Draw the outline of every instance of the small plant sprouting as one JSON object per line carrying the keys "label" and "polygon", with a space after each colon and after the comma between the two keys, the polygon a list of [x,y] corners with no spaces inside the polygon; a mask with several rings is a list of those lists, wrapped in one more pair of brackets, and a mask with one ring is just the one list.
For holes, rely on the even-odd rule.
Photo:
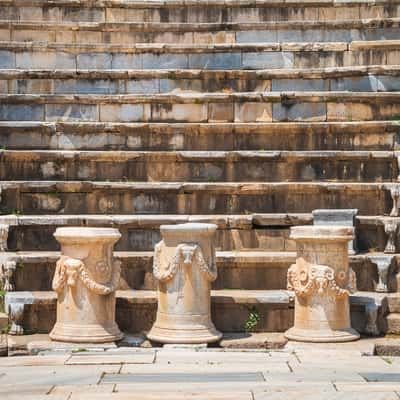
{"label": "small plant sprouting", "polygon": [[256,307],[254,306],[249,310],[249,314],[247,319],[244,325],[244,328],[246,332],[252,332],[257,326],[260,320],[260,316],[258,311]]}

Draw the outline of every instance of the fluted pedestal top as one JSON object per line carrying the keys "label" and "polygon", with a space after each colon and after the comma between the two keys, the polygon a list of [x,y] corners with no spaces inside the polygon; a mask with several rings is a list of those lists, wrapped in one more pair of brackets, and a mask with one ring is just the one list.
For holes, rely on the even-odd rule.
{"label": "fluted pedestal top", "polygon": [[92,227],[63,227],[61,228],[57,228],[54,234],[55,238],[60,242],[64,242],[81,244],[83,245],[88,242],[110,241],[111,240],[117,241],[121,236],[120,232],[116,229],[112,228]]}

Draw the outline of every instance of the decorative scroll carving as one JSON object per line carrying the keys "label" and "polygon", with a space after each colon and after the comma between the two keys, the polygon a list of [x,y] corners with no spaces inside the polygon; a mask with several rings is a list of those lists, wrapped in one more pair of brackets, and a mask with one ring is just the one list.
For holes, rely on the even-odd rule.
{"label": "decorative scroll carving", "polygon": [[180,265],[197,265],[204,274],[207,280],[211,282],[217,278],[217,268],[214,257],[209,267],[205,259],[200,246],[193,243],[183,243],[178,245],[174,254],[163,273],[162,271],[160,256],[165,246],[164,241],[160,241],[155,247],[155,252],[153,266],[153,272],[156,279],[162,282],[166,282],[172,279],[178,270]]}
{"label": "decorative scroll carving", "polygon": [[396,253],[396,244],[395,242],[397,234],[398,226],[398,221],[391,219],[389,219],[384,221],[384,230],[388,237],[386,246],[384,250],[384,254],[385,253],[391,254]]}
{"label": "decorative scroll carving", "polygon": [[[354,271],[350,270],[347,272],[343,270],[335,273],[334,269],[328,266],[311,264],[300,258],[289,268],[287,276],[287,286],[289,290],[293,290],[298,297],[306,297],[312,295],[317,292],[321,296],[325,291],[339,298],[347,296],[354,290],[355,285],[355,276]],[[336,276],[339,281],[349,281],[346,287],[342,287],[337,283]]]}
{"label": "decorative scroll carving", "polygon": [[5,260],[0,260],[0,277],[1,287],[2,287],[4,291],[8,292],[12,291],[16,288],[15,287],[13,283],[13,279],[16,269],[16,263],[14,260],[10,260],[4,259]]}
{"label": "decorative scroll carving", "polygon": [[0,224],[0,251],[7,251],[8,247],[7,244],[9,229],[9,225],[4,224]]}
{"label": "decorative scroll carving", "polygon": [[390,188],[390,193],[392,198],[393,204],[391,212],[390,211],[390,216],[394,217],[398,217],[400,214],[400,185],[397,185]]}
{"label": "decorative scroll carving", "polygon": [[9,318],[11,322],[11,325],[9,333],[11,335],[22,335],[24,334],[24,330],[22,324],[24,313],[24,309],[25,305],[22,303],[10,303],[8,307],[8,312]]}
{"label": "decorative scroll carving", "polygon": [[395,256],[368,256],[369,261],[376,265],[378,274],[378,282],[375,289],[376,292],[388,292],[388,279],[389,275],[390,267]]}
{"label": "decorative scroll carving", "polygon": [[366,324],[365,329],[365,333],[371,336],[377,336],[381,333],[378,327],[378,306],[375,302],[371,302],[371,303],[366,304],[365,308]]}
{"label": "decorative scroll carving", "polygon": [[53,289],[57,292],[62,292],[65,286],[75,287],[79,278],[87,289],[99,295],[107,295],[115,291],[118,286],[120,278],[120,261],[116,260],[113,261],[113,268],[107,267],[108,270],[112,269],[112,277],[109,285],[101,284],[90,278],[84,263],[80,260],[66,256],[61,256],[56,265],[56,271],[53,280]]}

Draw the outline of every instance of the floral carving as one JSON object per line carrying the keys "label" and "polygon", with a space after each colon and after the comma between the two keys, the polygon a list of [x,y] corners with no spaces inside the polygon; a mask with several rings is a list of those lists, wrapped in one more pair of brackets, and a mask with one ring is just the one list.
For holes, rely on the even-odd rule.
{"label": "floral carving", "polygon": [[287,276],[287,286],[289,290],[293,290],[298,297],[306,297],[317,292],[318,294],[322,294],[328,291],[334,294],[337,298],[341,298],[347,296],[355,290],[356,284],[356,279],[354,271],[349,270],[348,283],[345,287],[340,286],[337,281],[338,280],[342,285],[347,279],[347,273],[344,271],[340,271],[335,275],[334,269],[325,265],[310,264],[301,258],[289,268]]}
{"label": "floral carving", "polygon": [[[113,273],[109,284],[101,284],[92,279],[89,275],[83,261],[81,260],[65,256],[61,256],[56,265],[56,269],[53,281],[53,289],[57,292],[61,292],[67,284],[68,287],[75,287],[78,280],[79,280],[85,285],[87,289],[99,295],[107,295],[113,292],[117,289],[119,283],[121,267],[120,266],[120,261],[115,260],[113,266]],[[109,267],[107,267],[108,271]]]}
{"label": "floral carving", "polygon": [[180,265],[197,265],[208,281],[214,281],[217,277],[217,268],[214,258],[210,265],[207,264],[200,246],[193,243],[183,243],[178,245],[174,254],[164,272],[161,271],[161,263],[160,256],[165,245],[164,241],[162,239],[155,247],[155,252],[153,266],[153,272],[156,279],[162,282],[170,281],[175,275]]}

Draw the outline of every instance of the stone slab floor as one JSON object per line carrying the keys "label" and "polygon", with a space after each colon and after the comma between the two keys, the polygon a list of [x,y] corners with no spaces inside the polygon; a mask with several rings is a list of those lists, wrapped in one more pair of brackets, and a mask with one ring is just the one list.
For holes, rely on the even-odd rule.
{"label": "stone slab floor", "polygon": [[297,399],[400,400],[400,357],[388,357],[372,356],[373,346],[370,340],[362,340],[358,342],[336,345],[288,343],[283,350],[239,350],[165,347],[161,348],[112,348],[99,351],[83,348],[74,352],[47,351],[35,356],[0,357],[0,400],[19,399],[39,400],[114,399],[153,400],[157,399],[236,400],[286,400]]}

